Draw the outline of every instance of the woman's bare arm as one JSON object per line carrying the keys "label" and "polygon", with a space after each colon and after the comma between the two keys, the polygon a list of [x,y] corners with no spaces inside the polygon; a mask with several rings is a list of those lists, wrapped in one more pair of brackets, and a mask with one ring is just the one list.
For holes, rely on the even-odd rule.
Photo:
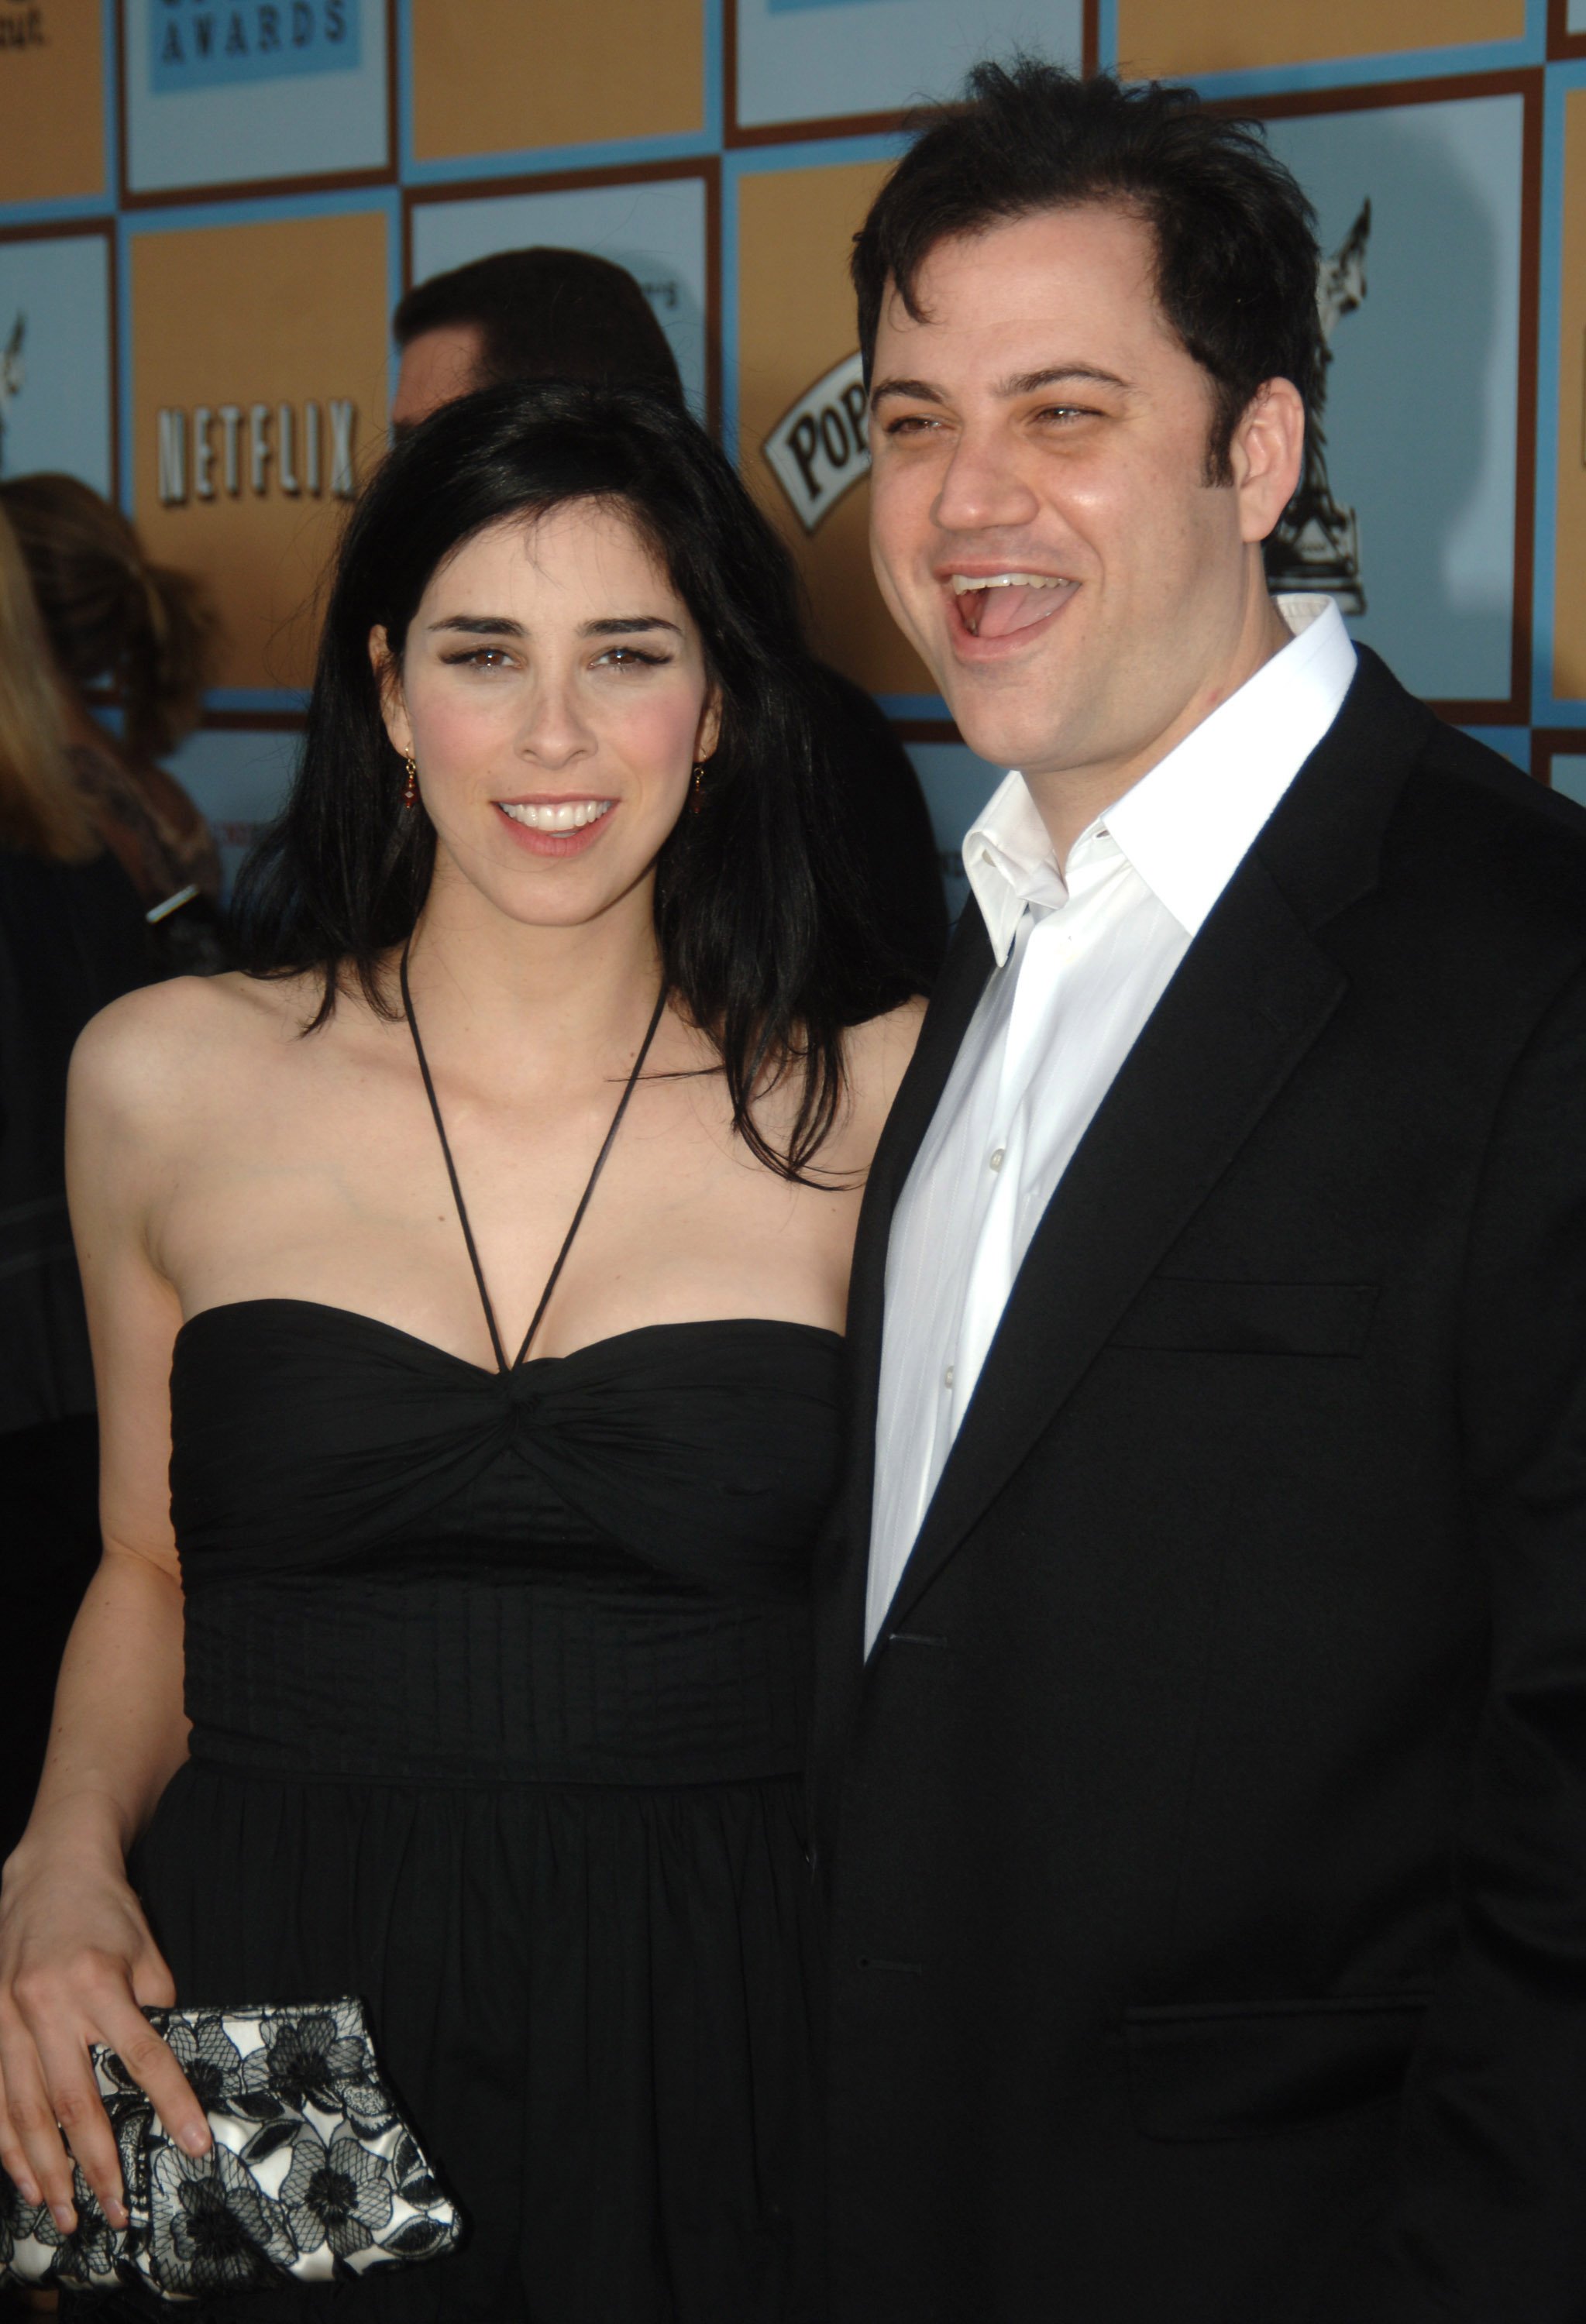
{"label": "woman's bare arm", "polygon": [[169,1143],[183,1028],[171,987],[119,1002],[87,1029],[74,1060],[69,1106],[69,1191],[92,1335],[99,1403],[104,1557],[72,1629],[59,1683],[50,1748],[33,1815],[0,1882],[0,2161],[29,2200],[46,2200],[63,2227],[75,2221],[67,2142],[110,2217],[120,2219],[120,2176],[115,2142],[94,2086],[88,2045],[108,2042],[147,2090],[172,2134],[195,2153],[210,2143],[203,2116],[171,2052],[149,2028],[138,2005],[172,2000],[172,1983],[124,1874],[124,1856],[186,1754],[180,1576],[169,1516],[169,1371],[180,1307],[152,1252],[152,1222],[179,1167]]}

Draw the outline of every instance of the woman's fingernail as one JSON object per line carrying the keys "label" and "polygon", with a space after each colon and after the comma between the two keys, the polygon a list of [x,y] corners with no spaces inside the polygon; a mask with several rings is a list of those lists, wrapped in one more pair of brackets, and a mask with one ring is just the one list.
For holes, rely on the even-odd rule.
{"label": "woman's fingernail", "polygon": [[15,2182],[19,2192],[28,2206],[37,2209],[42,2201],[41,2192],[35,2183],[25,2178],[18,2178]]}
{"label": "woman's fingernail", "polygon": [[106,2200],[103,2205],[106,2217],[111,2226],[118,2228],[124,2227],[128,2222],[128,2214],[121,2202],[112,2198]]}
{"label": "woman's fingernail", "polygon": [[77,2223],[75,2211],[71,2206],[64,2204],[51,2204],[50,2208],[54,2223],[63,2233],[69,2234],[74,2230]]}
{"label": "woman's fingernail", "polygon": [[179,2133],[180,2142],[187,2152],[195,2156],[201,2155],[208,2151],[212,2140],[206,2126],[198,2124],[189,2124]]}

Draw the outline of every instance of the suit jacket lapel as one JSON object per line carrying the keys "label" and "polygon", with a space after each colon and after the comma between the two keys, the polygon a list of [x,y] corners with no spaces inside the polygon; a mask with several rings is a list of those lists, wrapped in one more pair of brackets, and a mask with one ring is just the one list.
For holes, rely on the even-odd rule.
{"label": "suit jacket lapel", "polygon": [[[982,1515],[1074,1390],[1147,1277],[1152,1273],[1332,1014],[1346,982],[1311,929],[1373,884],[1385,823],[1410,757],[1432,721],[1368,654],[1339,721],[1296,781],[1200,932],[1091,1124],[1034,1238],[893,1603],[893,1618],[901,1618]],[[874,1372],[863,1384],[873,1411]]]}

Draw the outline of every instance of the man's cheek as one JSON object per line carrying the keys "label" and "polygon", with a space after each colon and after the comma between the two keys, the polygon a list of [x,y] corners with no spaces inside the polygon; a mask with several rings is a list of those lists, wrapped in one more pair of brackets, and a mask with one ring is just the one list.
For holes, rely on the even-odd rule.
{"label": "man's cheek", "polygon": [[933,581],[916,573],[905,576],[901,586],[883,593],[892,615],[899,627],[928,660],[935,661],[940,654],[945,628],[940,595]]}
{"label": "man's cheek", "polygon": [[901,623],[911,621],[910,597],[922,584],[915,569],[917,562],[908,536],[899,528],[897,510],[890,496],[872,491],[871,533],[871,559],[879,587],[891,613]]}

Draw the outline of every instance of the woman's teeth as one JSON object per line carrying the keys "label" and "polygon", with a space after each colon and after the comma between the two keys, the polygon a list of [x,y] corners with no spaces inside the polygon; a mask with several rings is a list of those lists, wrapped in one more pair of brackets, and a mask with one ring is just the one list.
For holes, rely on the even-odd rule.
{"label": "woman's teeth", "polygon": [[603,817],[614,803],[608,799],[587,799],[543,804],[497,802],[504,815],[520,825],[540,832],[558,833],[580,829]]}

